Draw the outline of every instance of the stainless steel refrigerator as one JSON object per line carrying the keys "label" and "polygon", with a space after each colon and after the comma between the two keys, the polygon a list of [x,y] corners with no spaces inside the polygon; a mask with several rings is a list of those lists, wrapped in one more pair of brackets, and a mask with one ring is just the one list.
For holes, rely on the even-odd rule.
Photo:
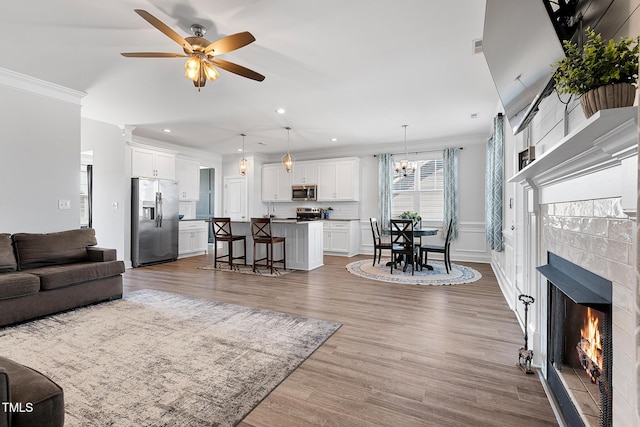
{"label": "stainless steel refrigerator", "polygon": [[178,225],[179,197],[178,182],[173,180],[146,178],[132,178],[132,214],[131,259],[133,267],[171,261],[177,259],[178,253]]}

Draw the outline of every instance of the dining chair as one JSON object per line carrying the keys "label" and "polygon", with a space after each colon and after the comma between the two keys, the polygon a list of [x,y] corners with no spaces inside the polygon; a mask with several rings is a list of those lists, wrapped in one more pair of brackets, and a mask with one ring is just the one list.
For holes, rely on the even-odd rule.
{"label": "dining chair", "polygon": [[392,251],[391,274],[393,274],[393,270],[397,263],[399,254],[406,261],[402,271],[405,271],[410,262],[412,270],[412,275],[414,275],[415,267],[419,253],[419,247],[415,246],[414,241],[413,221],[410,219],[401,219],[399,220],[391,220]]}
{"label": "dining chair", "polygon": [[[271,218],[251,218],[251,229],[253,241],[253,271],[256,272],[256,266],[265,266],[270,268],[271,273],[272,275],[274,270],[273,263],[283,263],[283,269],[286,270],[286,248],[285,237],[277,237],[272,235],[271,226]],[[266,256],[257,260],[256,247],[257,244],[265,244],[266,250]],[[274,245],[278,243],[282,243],[282,259],[274,260]],[[258,261],[265,261],[265,264],[258,264]]]}
{"label": "dining chair", "polygon": [[[246,266],[246,236],[242,235],[233,235],[231,228],[231,219],[228,217],[215,217],[211,219],[212,228],[214,239],[214,268],[216,268],[218,259],[228,257],[229,268],[231,269],[233,264],[233,260],[241,258]],[[235,241],[242,241],[244,250],[242,256],[234,256],[233,246]],[[228,246],[228,255],[222,255],[218,256],[218,248],[217,241],[223,242],[227,242]]]}
{"label": "dining chair", "polygon": [[450,220],[448,227],[444,245],[443,246],[426,244],[420,246],[420,264],[422,265],[427,264],[428,252],[438,253],[442,253],[444,257],[444,264],[448,275],[451,269],[450,250],[450,246],[452,231],[452,224],[453,220]]}
{"label": "dining chair", "polygon": [[377,255],[377,262],[380,263],[381,259],[381,254],[382,250],[391,250],[392,246],[391,242],[383,242],[382,240],[378,222],[376,218],[371,217],[370,219],[374,248],[373,267],[376,263],[376,253]]}

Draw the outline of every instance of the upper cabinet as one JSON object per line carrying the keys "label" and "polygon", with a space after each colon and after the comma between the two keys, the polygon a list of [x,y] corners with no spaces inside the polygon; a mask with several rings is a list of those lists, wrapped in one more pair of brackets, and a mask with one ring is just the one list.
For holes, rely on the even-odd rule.
{"label": "upper cabinet", "polygon": [[199,162],[181,159],[176,159],[176,165],[177,179],[179,182],[179,199],[182,201],[195,201],[199,200],[200,166]]}
{"label": "upper cabinet", "polygon": [[317,188],[317,201],[359,201],[359,158],[343,158],[338,159],[321,160],[317,162],[317,173],[318,177]]}
{"label": "upper cabinet", "polygon": [[176,179],[176,159],[174,154],[137,147],[131,147],[131,173],[132,177],[151,177],[169,179]]}
{"label": "upper cabinet", "polygon": [[318,180],[318,176],[317,161],[302,161],[300,162],[296,162],[293,169],[291,179],[292,180],[291,185],[316,185]]}
{"label": "upper cabinet", "polygon": [[262,202],[286,202],[291,201],[291,186],[292,184],[291,175],[284,170],[281,164],[267,164],[262,166]]}

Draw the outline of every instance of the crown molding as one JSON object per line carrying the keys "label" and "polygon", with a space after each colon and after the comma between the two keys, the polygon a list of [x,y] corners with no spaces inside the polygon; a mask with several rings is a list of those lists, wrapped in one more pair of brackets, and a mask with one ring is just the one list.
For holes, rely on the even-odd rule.
{"label": "crown molding", "polygon": [[81,100],[87,93],[68,88],[23,74],[6,69],[0,67],[0,85],[12,89],[68,103],[75,105],[81,106]]}

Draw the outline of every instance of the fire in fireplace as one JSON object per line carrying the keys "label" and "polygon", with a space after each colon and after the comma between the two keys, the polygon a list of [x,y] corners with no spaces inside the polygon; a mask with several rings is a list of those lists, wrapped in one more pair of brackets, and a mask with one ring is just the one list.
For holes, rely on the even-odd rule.
{"label": "fire in fireplace", "polygon": [[581,339],[576,346],[579,361],[593,384],[597,384],[601,382],[600,378],[603,368],[603,359],[602,336],[600,329],[600,320],[604,315],[588,307],[586,313],[583,319],[584,326],[580,330]]}
{"label": "fire in fireplace", "polygon": [[552,253],[548,253],[548,265],[537,268],[548,280],[548,344],[547,381],[565,421],[572,426],[597,426],[606,427],[612,425],[612,363],[611,282],[584,269]]}

